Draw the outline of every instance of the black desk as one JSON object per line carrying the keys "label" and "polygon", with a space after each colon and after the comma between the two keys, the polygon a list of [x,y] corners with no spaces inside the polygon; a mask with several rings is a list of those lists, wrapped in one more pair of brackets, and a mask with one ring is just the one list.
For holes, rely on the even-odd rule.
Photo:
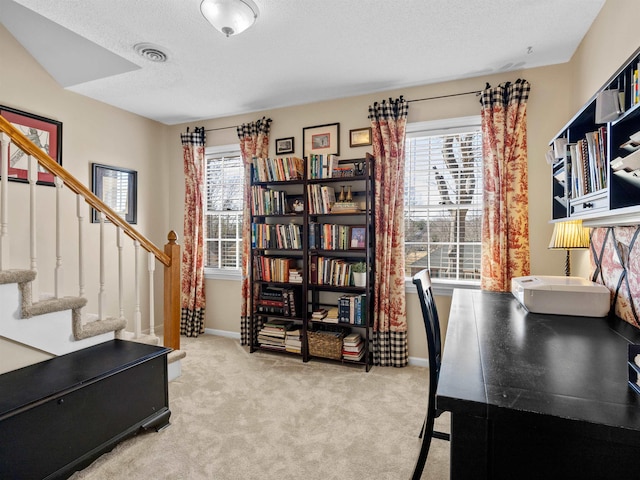
{"label": "black desk", "polygon": [[451,480],[468,479],[545,479],[560,478],[603,479],[640,478],[640,398],[627,384],[628,343],[640,343],[640,330],[618,319],[530,314],[508,293],[495,293],[467,290],[454,290],[437,395],[437,407],[451,412]]}

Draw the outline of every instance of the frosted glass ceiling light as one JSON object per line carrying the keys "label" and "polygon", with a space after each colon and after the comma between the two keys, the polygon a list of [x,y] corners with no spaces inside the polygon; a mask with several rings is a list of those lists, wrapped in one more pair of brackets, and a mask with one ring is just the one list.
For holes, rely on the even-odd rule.
{"label": "frosted glass ceiling light", "polygon": [[202,14],[213,27],[228,37],[242,32],[251,26],[255,21],[259,13],[256,5],[250,0],[203,0],[200,7]]}

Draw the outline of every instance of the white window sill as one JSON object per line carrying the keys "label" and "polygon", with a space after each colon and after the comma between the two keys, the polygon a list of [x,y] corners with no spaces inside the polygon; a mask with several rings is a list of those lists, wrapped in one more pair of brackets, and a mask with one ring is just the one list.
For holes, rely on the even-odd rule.
{"label": "white window sill", "polygon": [[[462,281],[448,281],[432,279],[432,288],[434,295],[443,296],[452,296],[454,288],[463,289],[479,290],[480,286],[478,282]],[[410,293],[417,294],[416,286],[413,283],[411,277],[407,277],[405,280],[405,292]]]}
{"label": "white window sill", "polygon": [[210,268],[205,268],[205,279],[220,280],[225,280],[242,281],[242,276],[240,270],[229,270]]}

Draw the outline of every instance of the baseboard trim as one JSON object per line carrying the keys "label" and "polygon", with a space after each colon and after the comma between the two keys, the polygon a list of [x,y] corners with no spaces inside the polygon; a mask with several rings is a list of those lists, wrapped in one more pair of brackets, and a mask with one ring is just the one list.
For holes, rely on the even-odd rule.
{"label": "baseboard trim", "polygon": [[240,333],[229,331],[227,331],[216,329],[205,328],[205,334],[208,334],[220,336],[234,339],[239,340],[241,339]]}
{"label": "baseboard trim", "polygon": [[413,357],[409,356],[408,361],[409,366],[427,367],[428,369],[429,363],[427,358],[417,357]]}

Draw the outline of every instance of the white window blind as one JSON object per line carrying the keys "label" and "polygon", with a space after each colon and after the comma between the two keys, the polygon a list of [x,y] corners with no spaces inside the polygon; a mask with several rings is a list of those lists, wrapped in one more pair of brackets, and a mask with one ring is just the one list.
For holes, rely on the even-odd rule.
{"label": "white window blind", "polygon": [[429,268],[432,278],[450,281],[468,281],[480,283],[482,198],[482,137],[478,119],[472,117],[474,121],[460,119],[465,125],[439,127],[435,122],[429,122],[429,128],[413,127],[407,135],[405,162],[405,274],[410,277],[423,268]]}
{"label": "white window blind", "polygon": [[241,156],[238,150],[233,152],[206,154],[206,179],[205,234],[206,267],[216,269],[239,270],[241,266],[242,252],[243,185],[244,173]]}

